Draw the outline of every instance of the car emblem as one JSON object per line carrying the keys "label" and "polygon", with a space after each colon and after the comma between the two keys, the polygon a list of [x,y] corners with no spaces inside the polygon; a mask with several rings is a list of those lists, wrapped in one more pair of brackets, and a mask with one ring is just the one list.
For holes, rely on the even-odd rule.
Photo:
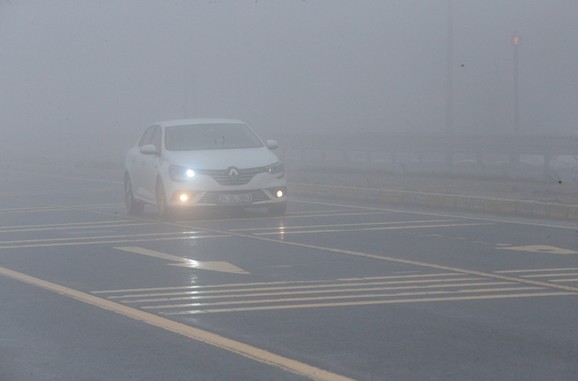
{"label": "car emblem", "polygon": [[237,182],[239,176],[239,172],[237,168],[233,167],[232,167],[228,169],[228,175],[232,182]]}

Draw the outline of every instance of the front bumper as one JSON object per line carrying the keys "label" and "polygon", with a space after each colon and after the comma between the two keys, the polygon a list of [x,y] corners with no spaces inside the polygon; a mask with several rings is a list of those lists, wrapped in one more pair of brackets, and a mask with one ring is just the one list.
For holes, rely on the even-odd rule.
{"label": "front bumper", "polygon": [[220,183],[215,177],[203,174],[197,176],[189,181],[175,181],[168,177],[163,179],[168,206],[172,208],[202,206],[225,206],[229,205],[258,206],[287,202],[287,186],[284,174],[257,173],[245,183],[232,185]]}
{"label": "front bumper", "polygon": [[187,189],[175,189],[168,195],[169,199],[167,202],[170,207],[215,206],[264,206],[270,204],[287,202],[287,188],[284,184],[267,188],[257,189],[216,190],[203,191]]}

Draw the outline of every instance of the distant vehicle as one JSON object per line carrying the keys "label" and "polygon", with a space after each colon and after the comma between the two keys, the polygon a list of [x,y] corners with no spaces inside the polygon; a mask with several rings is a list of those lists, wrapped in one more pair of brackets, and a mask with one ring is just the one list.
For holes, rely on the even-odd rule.
{"label": "distant vehicle", "polygon": [[183,119],[159,122],[149,127],[126,155],[124,175],[124,198],[129,215],[139,215],[143,212],[145,204],[156,206],[162,219],[170,218],[177,209],[205,206],[210,207],[232,206],[239,207],[266,207],[271,215],[279,216],[285,214],[287,203],[287,190],[284,165],[272,151],[279,146],[275,140],[262,141],[251,128],[241,121],[228,119]]}

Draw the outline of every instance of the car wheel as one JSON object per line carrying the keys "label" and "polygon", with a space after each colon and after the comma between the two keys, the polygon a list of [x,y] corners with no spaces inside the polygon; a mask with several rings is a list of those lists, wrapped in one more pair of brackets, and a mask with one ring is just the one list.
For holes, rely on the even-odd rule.
{"label": "car wheel", "polygon": [[286,213],[287,203],[285,202],[281,203],[278,203],[267,206],[267,208],[269,215],[274,216],[282,216]]}
{"label": "car wheel", "polygon": [[131,181],[127,174],[124,178],[124,198],[127,211],[128,215],[137,216],[141,214],[144,210],[144,203],[139,201],[134,198]]}
{"label": "car wheel", "polygon": [[166,195],[162,181],[158,180],[156,188],[156,200],[159,216],[162,220],[167,220],[171,219],[172,215],[172,211],[167,204],[166,199]]}

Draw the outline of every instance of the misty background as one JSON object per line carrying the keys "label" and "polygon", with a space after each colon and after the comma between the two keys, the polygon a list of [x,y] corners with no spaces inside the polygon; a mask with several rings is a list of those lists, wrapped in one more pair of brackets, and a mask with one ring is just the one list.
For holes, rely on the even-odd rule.
{"label": "misty background", "polygon": [[[245,120],[264,138],[291,135],[361,133],[445,133],[448,123],[448,93],[451,97],[451,123],[454,134],[473,135],[513,134],[515,130],[515,71],[518,76],[519,134],[578,136],[578,42],[577,36],[578,0],[139,0],[0,0],[0,112],[2,127],[1,158],[103,161],[122,163],[124,153],[147,126],[159,120],[187,117],[230,117]],[[511,41],[516,34],[522,39],[518,48]],[[518,49],[518,64],[515,68],[514,49]]]}

